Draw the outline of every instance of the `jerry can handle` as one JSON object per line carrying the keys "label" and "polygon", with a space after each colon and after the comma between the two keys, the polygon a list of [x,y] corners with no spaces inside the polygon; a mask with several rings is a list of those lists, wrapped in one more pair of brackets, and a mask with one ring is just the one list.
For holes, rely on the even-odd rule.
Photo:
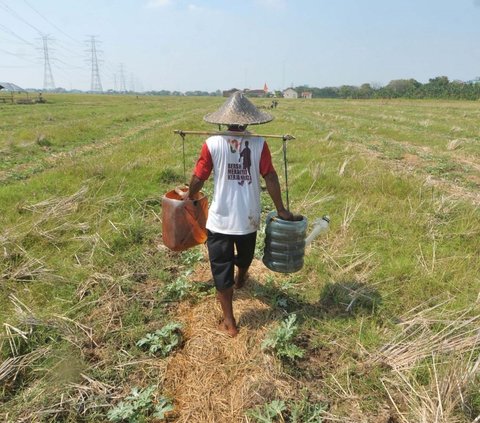
{"label": "jerry can handle", "polygon": [[[185,193],[185,191],[181,189],[183,188],[179,186],[176,186],[174,190],[179,196],[183,196]],[[188,187],[187,186],[183,187],[188,189]]]}
{"label": "jerry can handle", "polygon": [[[182,188],[183,187],[178,186],[174,188],[174,190],[182,199],[186,191],[182,190]],[[198,202],[198,200],[195,200],[193,199],[191,200],[194,206],[197,206]],[[188,190],[188,186],[186,184],[183,188],[185,188]]]}

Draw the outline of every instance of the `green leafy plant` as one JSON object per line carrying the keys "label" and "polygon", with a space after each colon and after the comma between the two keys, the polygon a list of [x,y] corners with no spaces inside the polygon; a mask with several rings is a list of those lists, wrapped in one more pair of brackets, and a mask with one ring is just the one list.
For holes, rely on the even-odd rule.
{"label": "green leafy plant", "polygon": [[199,300],[208,296],[214,295],[216,293],[216,289],[215,288],[212,284],[203,282],[196,282],[191,286],[191,290],[195,295],[195,300]]}
{"label": "green leafy plant", "polygon": [[188,297],[191,299],[198,299],[212,294],[212,285],[205,283],[190,283],[189,276],[194,270],[189,269],[170,283],[166,284],[163,291],[163,301],[169,302],[180,301]]}
{"label": "green leafy plant", "polygon": [[279,289],[283,292],[288,292],[296,288],[296,286],[300,283],[301,279],[298,275],[292,275],[287,278],[280,281],[279,285]]}
{"label": "green leafy plant", "polygon": [[280,296],[274,298],[274,306],[277,307],[284,309],[287,309],[288,307],[288,299],[284,297]]}
{"label": "green leafy plant", "polygon": [[180,330],[183,326],[177,322],[171,322],[160,329],[152,333],[147,333],[145,337],[139,340],[136,345],[142,348],[147,348],[151,354],[155,354],[159,353],[162,357],[166,357],[181,343],[182,337]]}
{"label": "green leafy plant", "polygon": [[158,403],[155,407],[155,413],[154,411],[153,417],[160,419],[164,419],[166,414],[167,413],[174,410],[174,407],[170,400],[164,397],[161,397],[158,402]]}
{"label": "green leafy plant", "polygon": [[282,413],[286,410],[286,406],[284,401],[278,400],[271,401],[271,402],[247,411],[246,415],[256,420],[256,422],[261,423],[272,423],[281,417],[283,421]]}
{"label": "green leafy plant", "polygon": [[286,402],[281,400],[277,400],[258,406],[254,409],[247,410],[246,415],[254,419],[258,423],[271,423],[279,421],[283,422],[288,421],[292,423],[322,423],[326,407],[324,404],[309,402],[307,394],[303,392],[301,400],[293,400]]}
{"label": "green leafy plant", "polygon": [[279,327],[272,331],[262,343],[262,349],[272,351],[280,358],[285,358],[291,360],[303,357],[305,351],[293,343],[293,341],[298,332],[298,327],[295,323],[297,315],[293,314],[281,323]]}
{"label": "green leafy plant", "polygon": [[290,421],[293,423],[322,423],[324,414],[326,407],[324,404],[314,403],[309,402],[305,396],[299,401],[293,402],[290,406]]}
{"label": "green leafy plant", "polygon": [[164,290],[165,296],[165,300],[170,301],[178,301],[184,299],[188,294],[191,288],[191,284],[188,277],[192,271],[190,270],[177,278],[172,282],[166,285]]}
{"label": "green leafy plant", "polygon": [[192,265],[203,260],[204,256],[201,250],[197,248],[193,248],[187,250],[182,253],[181,258],[182,263],[186,265]]}
{"label": "green leafy plant", "polygon": [[113,422],[117,422],[140,423],[146,421],[145,419],[153,413],[153,417],[164,419],[166,413],[173,410],[174,408],[170,400],[162,396],[159,399],[157,405],[154,404],[154,393],[157,387],[153,386],[149,386],[148,388],[142,389],[135,387],[132,390],[130,395],[126,397],[125,401],[119,403],[107,413],[107,418]]}

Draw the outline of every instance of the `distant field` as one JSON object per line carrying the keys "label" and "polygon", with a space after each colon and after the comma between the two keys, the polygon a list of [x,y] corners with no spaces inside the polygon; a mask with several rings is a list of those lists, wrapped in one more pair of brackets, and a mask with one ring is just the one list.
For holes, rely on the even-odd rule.
{"label": "distant field", "polygon": [[[330,232],[308,249],[303,270],[291,275],[274,274],[255,260],[246,289],[237,295],[234,306],[242,332],[232,341],[215,332],[218,310],[210,280],[206,251],[203,246],[179,254],[168,251],[161,242],[161,195],[184,181],[181,138],[173,134],[173,129],[217,129],[202,120],[203,115],[216,109],[225,99],[217,98],[69,95],[46,95],[46,105],[0,105],[0,321],[4,323],[1,336],[0,415],[7,421],[155,421],[154,410],[171,403],[175,410],[166,412],[168,421],[185,422],[377,422],[382,423],[473,422],[480,414],[480,338],[480,104],[476,102],[373,100],[280,100],[273,123],[249,128],[258,133],[294,134],[297,139],[288,143],[288,164],[291,209],[312,221],[326,213],[332,217]],[[136,343],[172,321],[181,322],[183,340],[172,355],[155,353]],[[292,338],[285,342],[303,349],[303,357],[287,358],[277,349],[260,346],[291,315],[296,316]],[[197,157],[203,138],[186,137],[187,180]],[[283,185],[282,143],[277,140],[268,141]],[[142,406],[130,395],[132,388],[148,389]],[[269,212],[273,204],[263,195],[264,212]],[[258,106],[268,107],[270,100],[253,99]],[[213,188],[210,181],[204,191],[210,195]],[[260,235],[257,259],[263,250]]]}

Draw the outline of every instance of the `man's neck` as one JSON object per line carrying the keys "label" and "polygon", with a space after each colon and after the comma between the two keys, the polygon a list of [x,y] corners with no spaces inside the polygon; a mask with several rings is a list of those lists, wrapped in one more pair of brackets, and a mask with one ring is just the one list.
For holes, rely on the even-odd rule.
{"label": "man's neck", "polygon": [[232,126],[228,126],[227,129],[230,132],[245,132],[246,128],[246,125],[245,127],[241,127],[236,125]]}

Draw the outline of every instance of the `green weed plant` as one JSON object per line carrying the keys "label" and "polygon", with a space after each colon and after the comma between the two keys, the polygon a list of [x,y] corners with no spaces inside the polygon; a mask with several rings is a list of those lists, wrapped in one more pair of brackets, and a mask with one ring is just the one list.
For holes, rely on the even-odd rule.
{"label": "green weed plant", "polygon": [[107,413],[107,418],[112,422],[139,423],[150,421],[149,416],[162,420],[165,419],[167,413],[173,411],[174,408],[170,400],[164,397],[160,397],[155,403],[154,398],[154,394],[157,388],[156,386],[150,386],[144,389],[133,388],[129,396],[119,403]]}
{"label": "green weed plant", "polygon": [[325,404],[315,403],[308,401],[307,395],[303,392],[300,400],[292,400],[288,401],[280,400],[275,400],[256,407],[247,411],[246,415],[251,418],[257,423],[271,423],[287,421],[291,423],[323,423],[326,409]]}
{"label": "green weed plant", "polygon": [[192,270],[188,270],[176,278],[171,282],[167,284],[164,289],[165,301],[180,301],[186,298],[191,293],[192,285],[188,277],[191,274]]}
{"label": "green weed plant", "polygon": [[148,350],[151,355],[158,355],[165,358],[182,343],[182,336],[181,332],[182,324],[175,322],[171,322],[152,333],[147,333],[144,338],[140,339],[136,344],[137,346]]}
{"label": "green weed plant", "polygon": [[282,418],[282,414],[286,409],[286,405],[284,401],[278,400],[274,400],[269,403],[267,403],[262,406],[248,411],[247,414],[248,416],[253,418],[256,422],[261,423],[273,423],[277,421]]}
{"label": "green weed plant", "polygon": [[277,356],[282,359],[293,361],[304,356],[305,351],[294,343],[295,338],[298,333],[299,329],[295,322],[297,317],[296,314],[292,314],[284,320],[278,327],[270,332],[262,343],[262,349],[272,351]]}

